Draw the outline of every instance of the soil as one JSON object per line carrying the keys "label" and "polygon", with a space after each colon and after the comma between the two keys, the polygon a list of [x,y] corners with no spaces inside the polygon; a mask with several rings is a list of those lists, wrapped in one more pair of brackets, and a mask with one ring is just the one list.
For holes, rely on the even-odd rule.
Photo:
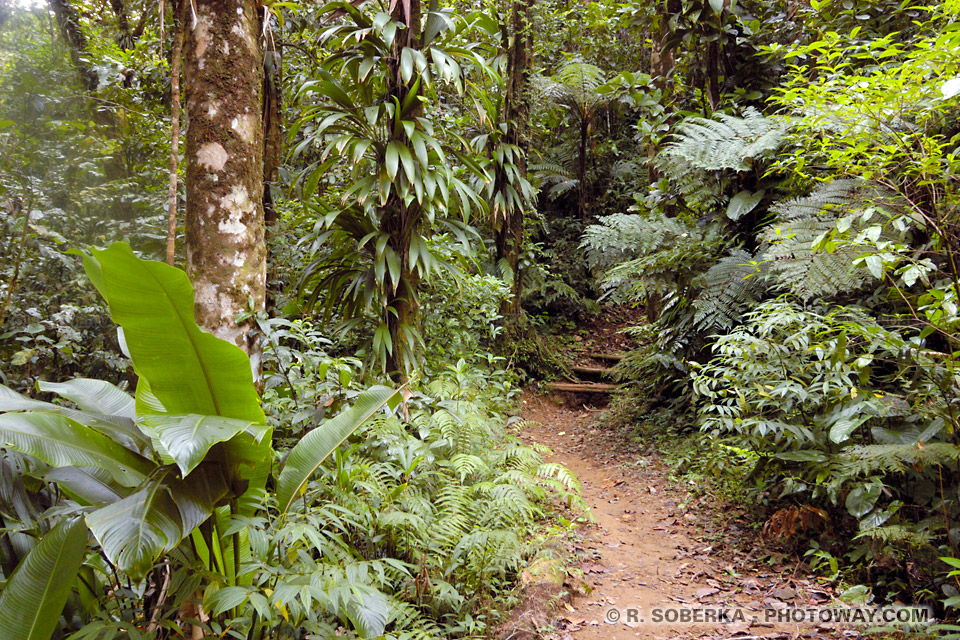
{"label": "soil", "polygon": [[[550,591],[549,614],[529,615],[533,606],[528,599],[523,607],[526,623],[512,625],[511,638],[537,638],[545,640],[632,640],[636,638],[729,639],[861,637],[857,629],[837,629],[787,622],[784,613],[835,601],[835,592],[803,573],[796,561],[785,563],[782,554],[762,550],[758,537],[729,505],[711,504],[674,480],[656,451],[638,451],[623,438],[597,426],[601,410],[582,404],[584,397],[567,395],[539,396],[529,393],[524,396],[522,440],[547,445],[554,453],[551,460],[566,465],[582,481],[582,495],[597,523],[581,526],[578,542],[570,543],[574,561],[565,585],[566,600]],[[671,617],[683,615],[700,616],[701,623],[671,621]],[[722,612],[727,611],[728,623],[720,623]]]}

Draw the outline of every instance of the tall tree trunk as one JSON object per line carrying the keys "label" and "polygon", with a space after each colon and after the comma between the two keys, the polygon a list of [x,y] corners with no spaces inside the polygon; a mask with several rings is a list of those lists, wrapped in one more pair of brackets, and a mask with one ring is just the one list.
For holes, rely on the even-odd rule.
{"label": "tall tree trunk", "polygon": [[[382,229],[390,235],[389,244],[400,259],[400,286],[388,290],[385,316],[392,344],[392,350],[387,362],[387,369],[400,382],[406,382],[409,366],[408,355],[414,353],[416,345],[410,343],[407,328],[416,328],[419,322],[417,303],[418,280],[413,273],[410,263],[410,247],[411,239],[421,220],[421,212],[416,202],[404,203],[402,199],[394,190],[384,206],[385,216]],[[397,33],[393,46],[393,59],[388,89],[388,99],[396,99],[399,104],[403,104],[416,78],[411,78],[410,83],[403,83],[399,62],[403,48],[420,49],[421,7],[420,0],[405,0],[392,2],[391,20],[402,24],[406,27]],[[405,144],[407,135],[402,130],[399,135]]]}
{"label": "tall tree trunk", "polygon": [[178,196],[178,178],[181,100],[180,95],[180,76],[182,47],[184,38],[183,12],[184,0],[173,0],[172,5],[174,37],[174,42],[171,57],[171,141],[169,165],[168,204],[168,223],[166,253],[166,263],[174,266],[177,222]]}
{"label": "tall tree trunk", "polygon": [[[529,114],[528,93],[528,78],[531,65],[532,33],[530,27],[530,16],[533,0],[509,0],[511,7],[509,31],[504,24],[504,39],[507,44],[507,82],[504,95],[503,118],[507,126],[504,143],[515,145],[520,151],[515,164],[519,175],[525,177],[527,170],[526,156],[528,151],[527,120]],[[497,261],[505,260],[513,275],[513,296],[501,307],[501,315],[514,316],[521,312],[522,274],[518,263],[523,246],[524,212],[521,208],[504,211],[504,217],[496,228],[495,240],[497,252]],[[496,192],[506,188],[507,175],[501,170],[495,178],[498,182]]]}
{"label": "tall tree trunk", "polygon": [[[265,240],[268,252],[267,307],[271,308],[279,292],[277,285],[270,285],[280,280],[276,265],[269,254],[272,243],[272,237],[277,218],[274,194],[279,178],[279,167],[283,156],[282,113],[282,52],[269,23],[263,31],[267,34],[264,46],[263,118],[264,138],[264,150],[263,165],[264,177],[263,204],[265,227]],[[269,13],[264,19],[270,20]]]}
{"label": "tall tree trunk", "polygon": [[[666,100],[673,92],[673,74],[675,63],[674,48],[668,41],[671,34],[669,27],[669,20],[671,16],[679,12],[682,8],[680,0],[661,0],[663,10],[660,17],[658,28],[651,34],[653,46],[651,51],[650,74],[662,95],[661,100]],[[658,180],[660,176],[653,161],[658,151],[656,144],[652,141],[647,144],[648,166],[648,178],[651,183]]]}
{"label": "tall tree trunk", "polygon": [[92,91],[98,87],[99,81],[96,73],[92,69],[86,59],[88,42],[81,28],[79,12],[66,0],[48,0],[55,17],[61,35],[68,48],[71,60],[80,77],[81,82],[85,90]]}
{"label": "tall tree trunk", "polygon": [[577,172],[578,186],[578,208],[580,219],[585,221],[587,214],[587,182],[586,178],[588,146],[589,142],[590,120],[588,113],[584,111],[581,117],[580,128],[579,153]]}
{"label": "tall tree trunk", "polygon": [[268,228],[276,222],[276,213],[272,190],[278,180],[283,147],[282,140],[282,103],[281,84],[282,76],[281,55],[279,49],[275,47],[271,50],[268,42],[268,48],[264,54],[263,115],[264,139],[264,181],[263,204],[265,221]]}
{"label": "tall tree trunk", "polygon": [[[130,29],[123,0],[111,0],[110,3],[113,11],[117,18],[118,34],[118,44],[122,50],[129,50],[133,48],[134,44],[134,39]],[[176,16],[176,7],[174,7],[175,14]]]}
{"label": "tall tree trunk", "polygon": [[254,335],[252,319],[238,324],[235,316],[249,309],[250,300],[255,310],[264,309],[266,285],[266,256],[262,202],[263,190],[263,140],[262,117],[263,59],[259,36],[258,2],[254,0],[196,0],[195,13],[185,38],[183,67],[186,110],[189,123],[186,136],[186,233],[187,269],[195,288],[195,312],[198,323],[219,337],[238,345],[250,355],[255,381],[260,381],[261,347]]}

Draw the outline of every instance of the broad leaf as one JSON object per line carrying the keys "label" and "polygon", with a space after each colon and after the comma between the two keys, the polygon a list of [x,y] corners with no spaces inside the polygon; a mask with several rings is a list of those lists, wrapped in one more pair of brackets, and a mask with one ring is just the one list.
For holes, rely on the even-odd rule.
{"label": "broad leaf", "polygon": [[163,552],[172,550],[185,537],[210,516],[215,505],[229,491],[221,470],[216,463],[202,466],[188,478],[183,480],[174,477],[172,472],[159,473],[149,479],[136,493],[87,515],[85,520],[110,561],[137,581],[143,578]]}
{"label": "broad leaf", "polygon": [[103,506],[120,500],[130,493],[129,489],[112,482],[110,474],[101,469],[90,467],[58,467],[50,470],[44,475],[44,479],[51,482],[56,482],[64,492],[79,503],[94,506]]}
{"label": "broad leaf", "polygon": [[106,381],[84,378],[76,378],[64,383],[37,382],[37,386],[41,391],[52,392],[73,402],[84,411],[112,416],[121,416],[132,420],[136,417],[134,399],[122,390]]}
{"label": "broad leaf", "polygon": [[881,493],[881,485],[876,483],[869,484],[861,484],[852,489],[847,496],[845,503],[848,512],[855,517],[859,518],[865,515],[871,511],[879,498]]}
{"label": "broad leaf", "polygon": [[755,193],[748,191],[739,191],[730,201],[727,208],[726,215],[730,220],[736,221],[745,215],[753,211],[762,200],[765,194],[765,190],[761,190]]}
{"label": "broad leaf", "polygon": [[354,592],[347,605],[346,610],[347,615],[361,636],[367,638],[378,637],[383,634],[388,619],[389,611],[386,596],[380,592],[372,590],[365,590],[361,593]]}
{"label": "broad leaf", "polygon": [[119,483],[126,486],[134,486],[143,480],[155,467],[152,463],[88,427],[61,415],[35,411],[27,413],[9,413],[0,415],[0,445],[37,458],[54,467],[71,466],[86,466],[104,469]]}
{"label": "broad leaf", "polygon": [[29,398],[0,385],[0,412],[13,411],[38,411],[62,415],[74,421],[92,428],[109,437],[116,442],[128,448],[142,453],[146,451],[150,441],[138,431],[132,419],[118,415],[108,415],[83,411]]}
{"label": "broad leaf", "polygon": [[139,582],[150,570],[163,551],[174,548],[183,536],[180,512],[163,482],[165,473],[158,478],[151,478],[139,491],[119,501],[86,515],[87,523],[110,562]]}
{"label": "broad leaf", "polygon": [[88,537],[87,529],[82,518],[73,518],[60,523],[42,538],[37,546],[27,555],[7,581],[0,597],[0,629],[5,640],[50,640],[56,628],[82,562]]}
{"label": "broad leaf", "polygon": [[397,392],[387,387],[377,386],[366,390],[359,395],[355,404],[332,419],[315,428],[297,443],[291,451],[278,480],[277,498],[281,513],[286,513],[311,476],[325,459],[352,433],[385,405]]}
{"label": "broad leaf", "polygon": [[165,414],[145,415],[141,420],[156,436],[166,451],[176,462],[184,476],[190,473],[204,458],[211,447],[220,442],[228,441],[252,426],[249,421],[237,420],[216,416]]}
{"label": "broad leaf", "polygon": [[194,291],[185,272],[161,263],[136,258],[128,244],[116,243],[106,250],[94,250],[90,256],[84,256],[85,268],[109,305],[112,318],[123,327],[125,341],[138,374],[149,381],[150,390],[170,413],[217,415],[263,424],[265,420],[253,382],[249,358],[240,348],[201,330],[194,320]]}
{"label": "broad leaf", "polygon": [[250,590],[243,587],[233,586],[228,586],[220,589],[214,592],[210,595],[204,597],[204,608],[214,616],[218,616],[226,611],[233,609],[243,604],[249,596]]}

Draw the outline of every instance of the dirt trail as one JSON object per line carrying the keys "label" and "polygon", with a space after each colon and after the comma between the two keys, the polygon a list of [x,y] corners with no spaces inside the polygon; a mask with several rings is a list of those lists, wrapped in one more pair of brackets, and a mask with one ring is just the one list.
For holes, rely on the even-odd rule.
{"label": "dirt trail", "polygon": [[[825,637],[859,637],[859,632],[819,629],[812,625],[767,621],[772,611],[793,607],[804,608],[828,601],[833,593],[798,574],[793,566],[765,566],[746,552],[718,553],[730,531],[719,530],[703,516],[690,513],[683,501],[690,496],[669,479],[669,473],[652,453],[625,455],[611,434],[596,427],[600,411],[584,407],[564,408],[562,397],[540,397],[530,394],[525,397],[523,416],[528,422],[520,436],[527,441],[546,444],[555,454],[552,460],[564,464],[581,479],[584,497],[597,522],[582,529],[582,541],[573,547],[587,588],[563,607],[560,619],[550,628],[537,630],[538,637],[551,640],[632,640],[636,638],[733,639]],[[683,608],[699,610],[702,617],[737,607],[745,616],[734,615],[728,624],[706,621],[700,624],[667,621],[673,616],[681,616]]]}

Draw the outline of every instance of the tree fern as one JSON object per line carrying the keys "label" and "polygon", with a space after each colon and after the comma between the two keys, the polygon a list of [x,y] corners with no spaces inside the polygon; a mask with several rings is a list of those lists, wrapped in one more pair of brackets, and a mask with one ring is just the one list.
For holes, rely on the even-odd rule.
{"label": "tree fern", "polygon": [[760,269],[749,252],[737,249],[733,251],[695,280],[694,285],[702,289],[693,303],[695,309],[694,322],[700,331],[727,330],[738,324],[744,311],[757,302],[765,289],[759,277]]}
{"label": "tree fern", "polygon": [[716,114],[715,119],[693,117],[684,120],[678,127],[673,139],[657,156],[657,167],[669,175],[677,175],[690,168],[705,171],[717,171],[721,170],[748,171],[753,169],[759,160],[769,157],[778,149],[792,124],[788,119],[764,116],[757,110],[747,107],[742,118],[725,114]]}
{"label": "tree fern", "polygon": [[[765,263],[774,283],[805,300],[817,297],[828,297],[859,290],[876,281],[868,271],[853,264],[858,255],[870,250],[870,246],[839,242],[832,251],[819,250],[813,245],[828,234],[836,231],[838,219],[845,216],[856,216],[851,223],[851,231],[856,232],[869,225],[858,216],[870,207],[881,214],[885,221],[901,208],[894,194],[873,184],[860,180],[837,180],[820,186],[811,195],[779,203],[770,209],[778,218],[762,232],[763,247],[760,253],[760,260]],[[891,231],[883,224],[883,237],[889,238]]]}

